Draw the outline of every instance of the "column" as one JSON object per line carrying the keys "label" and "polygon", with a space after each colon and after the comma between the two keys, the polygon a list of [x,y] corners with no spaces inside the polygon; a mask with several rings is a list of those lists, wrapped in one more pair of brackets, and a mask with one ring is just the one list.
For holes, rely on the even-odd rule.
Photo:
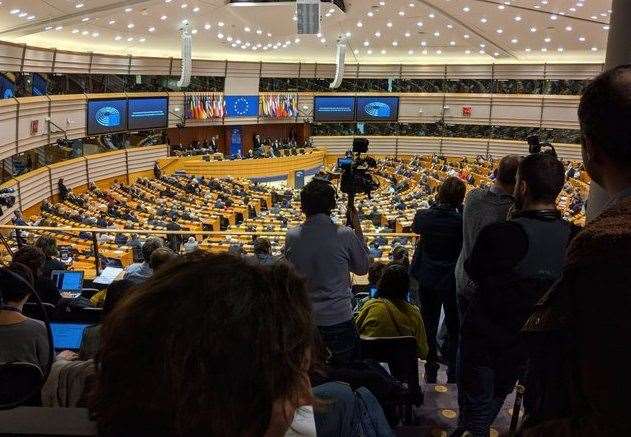
{"label": "column", "polygon": [[[612,10],[606,57],[605,66],[605,71],[620,65],[631,64],[631,0],[613,0],[612,5]],[[608,201],[608,195],[604,189],[592,181],[590,188],[589,199],[587,205],[587,220],[590,221],[600,214]]]}

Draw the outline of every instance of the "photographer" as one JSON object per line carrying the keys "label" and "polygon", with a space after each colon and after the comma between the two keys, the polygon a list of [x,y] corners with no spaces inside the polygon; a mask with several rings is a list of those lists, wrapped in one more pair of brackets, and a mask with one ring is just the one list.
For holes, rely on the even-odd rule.
{"label": "photographer", "polygon": [[561,213],[556,207],[556,200],[564,185],[565,179],[564,167],[553,152],[533,153],[523,159],[518,168],[515,187],[515,212],[508,222],[489,224],[481,230],[470,256],[465,263],[465,270],[471,280],[471,303],[462,323],[458,385],[460,410],[459,431],[468,431],[474,436],[488,436],[491,425],[518,379],[522,379],[527,356],[520,330],[534,309],[535,305],[553,283],[560,277],[568,244],[579,228],[562,219]]}
{"label": "photographer", "polygon": [[360,275],[367,274],[369,263],[369,252],[364,239],[355,207],[349,208],[348,217],[351,227],[334,224],[330,216],[332,211],[336,206],[336,191],[329,181],[314,179],[301,190],[301,208],[306,216],[305,223],[287,231],[283,255],[307,281],[307,289],[311,300],[314,319],[323,340],[332,354],[332,362],[340,364],[352,361],[358,355],[359,337],[352,319],[351,290],[350,272]]}

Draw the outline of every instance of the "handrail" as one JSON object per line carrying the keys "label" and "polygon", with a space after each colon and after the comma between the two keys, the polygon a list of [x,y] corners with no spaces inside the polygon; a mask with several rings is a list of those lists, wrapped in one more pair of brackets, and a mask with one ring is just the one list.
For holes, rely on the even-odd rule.
{"label": "handrail", "polygon": [[[144,235],[158,234],[179,235],[190,235],[190,234],[211,236],[216,235],[233,235],[256,236],[264,235],[285,236],[287,232],[271,231],[259,231],[255,232],[247,231],[207,231],[195,230],[179,231],[157,230],[152,230],[117,228],[92,228],[56,227],[28,226],[10,225],[0,225],[0,229],[12,230],[39,231],[64,232],[115,233],[115,234],[126,233],[134,233]],[[373,233],[363,233],[366,236],[403,237],[416,237],[419,235],[412,233],[398,233],[394,232],[382,233]]]}

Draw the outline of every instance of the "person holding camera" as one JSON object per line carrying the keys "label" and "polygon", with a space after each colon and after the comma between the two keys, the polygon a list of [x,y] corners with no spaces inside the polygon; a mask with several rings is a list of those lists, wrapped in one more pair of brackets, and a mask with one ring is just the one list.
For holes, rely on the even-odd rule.
{"label": "person holding camera", "polygon": [[359,338],[352,314],[351,273],[362,275],[367,274],[369,265],[369,251],[365,242],[356,209],[352,205],[346,214],[351,227],[335,224],[331,218],[331,213],[336,206],[336,190],[328,180],[314,179],[302,188],[300,196],[301,208],[306,217],[305,223],[287,231],[283,252],[284,256],[306,280],[308,293],[311,301],[314,319],[324,343],[332,354],[331,363],[342,364],[352,361],[358,356]]}
{"label": "person holding camera", "polygon": [[458,381],[458,398],[460,409],[458,429],[461,434],[467,431],[474,437],[486,437],[508,394],[512,392],[516,382],[524,379],[524,370],[528,355],[520,330],[534,309],[535,305],[561,275],[567,246],[579,228],[564,220],[555,203],[565,183],[564,167],[553,150],[530,154],[519,163],[514,194],[516,204],[510,221],[489,224],[481,230],[469,257],[465,262],[465,270],[470,279],[467,294],[472,297],[461,328]]}

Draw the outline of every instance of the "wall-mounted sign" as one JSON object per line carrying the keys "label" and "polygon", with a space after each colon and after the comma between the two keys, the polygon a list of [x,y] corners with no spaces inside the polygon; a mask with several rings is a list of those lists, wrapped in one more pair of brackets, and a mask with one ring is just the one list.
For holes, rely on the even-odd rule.
{"label": "wall-mounted sign", "polygon": [[472,115],[472,107],[470,106],[463,106],[462,109],[462,116],[465,117],[470,118]]}

